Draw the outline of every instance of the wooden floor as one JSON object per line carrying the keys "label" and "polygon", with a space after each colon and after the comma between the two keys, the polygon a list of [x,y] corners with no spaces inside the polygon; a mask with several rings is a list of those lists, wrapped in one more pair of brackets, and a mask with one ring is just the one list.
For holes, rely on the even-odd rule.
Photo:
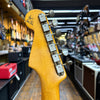
{"label": "wooden floor", "polygon": [[[40,80],[36,72],[34,71],[33,71],[30,76],[29,78],[22,89],[19,94],[16,98],[15,100],[41,100],[41,91]],[[60,100],[83,100],[77,91],[72,83],[68,77],[66,77],[68,78],[64,80],[60,85]]]}

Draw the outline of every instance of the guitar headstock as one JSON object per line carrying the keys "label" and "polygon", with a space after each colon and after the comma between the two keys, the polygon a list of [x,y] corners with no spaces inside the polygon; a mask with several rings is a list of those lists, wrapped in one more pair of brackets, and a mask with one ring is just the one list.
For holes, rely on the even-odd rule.
{"label": "guitar headstock", "polygon": [[[50,68],[52,66],[54,67],[51,70],[54,71],[53,69],[55,69],[56,75],[61,76],[67,77],[66,76],[62,61],[60,57],[60,55],[58,51],[57,45],[54,38],[54,34],[53,34],[49,25],[49,22],[48,22],[46,14],[40,10],[39,10],[35,9],[37,10],[32,10],[29,12],[27,14],[25,18],[25,22],[28,27],[33,30],[34,30],[34,39],[31,52],[29,62],[29,66],[36,70],[39,74],[43,73],[40,71],[44,68],[45,71],[48,71],[45,69],[49,69],[50,72]],[[52,11],[51,13],[53,14]],[[56,20],[55,22],[57,23]]]}

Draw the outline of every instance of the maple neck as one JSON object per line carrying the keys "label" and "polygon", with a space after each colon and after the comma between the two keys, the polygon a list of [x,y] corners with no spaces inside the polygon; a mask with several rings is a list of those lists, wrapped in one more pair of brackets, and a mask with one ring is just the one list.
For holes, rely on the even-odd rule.
{"label": "maple neck", "polygon": [[42,85],[42,100],[60,100],[59,89],[59,85],[52,87],[51,88],[51,84],[49,88],[49,86],[46,87],[45,85],[46,84]]}
{"label": "maple neck", "polygon": [[[55,63],[53,61],[51,53],[49,49],[49,48],[46,38],[45,34],[46,34],[43,30],[39,20],[39,17],[38,17],[41,13],[44,14],[41,10],[34,10],[30,11],[27,15],[26,14],[25,21],[28,27],[34,30],[34,38],[31,51],[29,59],[29,67],[33,68],[38,74],[40,78],[41,82],[42,96],[42,100],[60,100],[59,91],[59,85],[61,82],[62,81],[66,78],[66,74],[64,69],[63,66],[62,66],[63,70],[63,74],[61,76],[57,74]],[[56,53],[59,54],[57,47],[58,46],[55,46],[56,50]],[[59,58],[59,62],[62,64],[62,62],[60,56],[58,56]],[[52,42],[54,42],[55,44],[54,38],[55,37],[51,36],[52,38]],[[50,34],[52,33],[50,28]],[[49,21],[45,22],[48,23],[48,22]]]}

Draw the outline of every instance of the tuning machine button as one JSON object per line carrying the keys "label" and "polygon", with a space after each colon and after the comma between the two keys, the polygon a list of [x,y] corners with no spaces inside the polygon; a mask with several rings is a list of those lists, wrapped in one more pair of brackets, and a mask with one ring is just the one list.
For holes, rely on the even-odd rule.
{"label": "tuning machine button", "polygon": [[50,26],[56,27],[58,25],[58,21],[55,19],[53,20],[52,21],[49,25]]}
{"label": "tuning machine button", "polygon": [[55,18],[52,22],[53,27],[54,26],[57,26],[58,24],[58,22]]}
{"label": "tuning machine button", "polygon": [[68,56],[68,50],[67,49],[63,49],[61,54],[60,52],[58,55],[61,55]]}
{"label": "tuning machine button", "polygon": [[50,10],[48,14],[45,15],[47,16],[54,17],[55,14],[53,10]]}
{"label": "tuning machine button", "polygon": [[70,59],[69,61],[65,61],[67,62],[63,64],[63,66],[68,65],[72,65],[73,63]]}
{"label": "tuning machine button", "polygon": [[44,32],[46,32],[50,31],[48,24],[46,23],[47,24],[42,24],[42,28]]}
{"label": "tuning machine button", "polygon": [[40,15],[39,13],[39,18],[40,22],[46,22],[46,19],[45,14],[41,13]]}
{"label": "tuning machine button", "polygon": [[55,35],[57,37],[61,36],[61,30],[59,29],[57,29]]}

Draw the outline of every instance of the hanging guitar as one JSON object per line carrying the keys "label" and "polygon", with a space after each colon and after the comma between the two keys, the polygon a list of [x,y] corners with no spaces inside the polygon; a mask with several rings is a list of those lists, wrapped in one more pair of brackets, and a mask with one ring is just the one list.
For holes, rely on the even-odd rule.
{"label": "hanging guitar", "polygon": [[[54,36],[54,32],[53,34],[50,27],[45,13],[40,10],[36,9],[37,10],[32,10],[26,14],[25,18],[25,22],[28,27],[33,30],[34,30],[34,40],[33,42],[31,51],[29,59],[29,67],[33,68],[38,74],[40,78],[41,82],[41,86],[42,96],[41,95],[42,100],[60,100],[59,91],[59,85],[66,77],[66,73],[64,68],[64,64],[62,64],[62,59],[61,61],[60,55],[58,51],[57,44],[55,41]],[[62,52],[62,53],[66,52],[66,50]]]}

